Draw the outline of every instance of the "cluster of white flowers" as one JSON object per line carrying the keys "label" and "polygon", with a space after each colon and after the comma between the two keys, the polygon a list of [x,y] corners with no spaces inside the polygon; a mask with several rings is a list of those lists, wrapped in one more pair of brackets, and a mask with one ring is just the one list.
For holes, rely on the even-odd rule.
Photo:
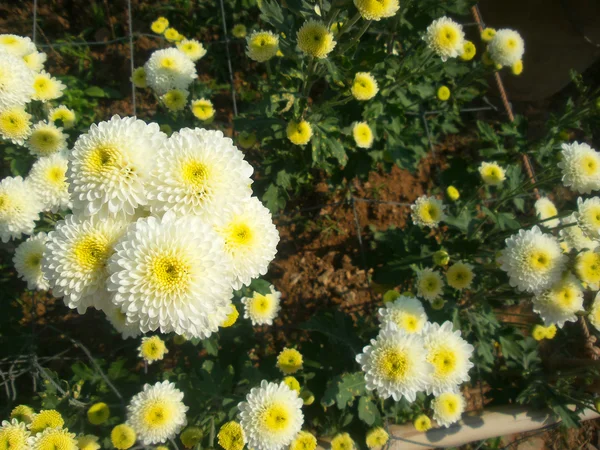
{"label": "cluster of white flowers", "polygon": [[[418,393],[422,392],[434,395],[434,412],[440,425],[447,426],[459,420],[464,408],[464,401],[459,390],[460,385],[470,379],[468,373],[473,366],[471,359],[474,348],[461,337],[460,331],[454,331],[452,322],[446,322],[441,325],[429,322],[423,306],[417,299],[403,295],[379,310],[381,325],[379,334],[356,358],[365,374],[366,386],[368,390],[375,390],[382,399],[392,397],[396,402],[404,398],[410,402],[414,402]],[[437,400],[450,393],[453,398],[463,399],[457,402],[463,408],[454,409],[452,416],[440,406],[446,404]]]}
{"label": "cluster of white flowers", "polygon": [[[578,198],[576,211],[562,215],[550,199],[543,197],[535,202],[535,213],[541,221],[540,225],[549,231],[545,233],[536,225],[530,230],[522,230],[506,240],[506,247],[497,261],[508,275],[510,285],[519,290],[533,294],[532,302],[534,311],[540,315],[546,326],[563,327],[566,322],[575,322],[585,310],[584,291],[598,291],[600,284],[600,254],[595,251],[600,245],[600,197]],[[562,145],[561,160],[558,165],[562,172],[563,185],[579,194],[589,194],[600,189],[600,154],[588,145],[574,142]],[[592,311],[589,320],[595,327]]]}

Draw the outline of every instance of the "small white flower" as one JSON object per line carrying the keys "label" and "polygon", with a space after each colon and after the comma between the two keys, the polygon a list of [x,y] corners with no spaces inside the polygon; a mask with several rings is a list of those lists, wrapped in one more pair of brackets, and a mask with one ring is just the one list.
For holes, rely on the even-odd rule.
{"label": "small white flower", "polygon": [[5,243],[12,239],[19,239],[23,234],[30,235],[34,232],[35,223],[39,218],[39,214],[42,209],[42,205],[35,192],[32,192],[31,186],[20,177],[6,177],[0,183],[0,239]]}
{"label": "small white flower", "polygon": [[303,401],[298,396],[297,392],[291,389],[284,383],[277,384],[263,380],[260,386],[252,389],[246,397],[246,401],[238,405],[241,426],[249,448],[257,450],[282,450],[289,445],[301,430],[304,420],[302,409]]}
{"label": "small white flower", "polygon": [[453,392],[445,392],[436,397],[432,402],[432,406],[434,413],[433,418],[440,426],[448,427],[452,424],[460,420],[466,406],[466,402],[461,393]]}
{"label": "small white flower", "polygon": [[187,425],[186,413],[188,408],[183,402],[184,394],[176,388],[174,383],[163,381],[153,385],[145,384],[143,390],[132,398],[127,408],[127,422],[135,431],[138,439],[146,446],[161,443],[173,438]]}
{"label": "small white flower", "polygon": [[0,34],[0,52],[5,52],[12,56],[15,56],[21,58],[26,55],[36,51],[36,47],[29,37],[25,37],[12,34]]}
{"label": "small white flower", "polygon": [[535,226],[530,230],[520,230],[518,234],[506,239],[506,246],[498,260],[502,269],[509,275],[509,284],[521,291],[526,291],[535,293],[546,289],[558,281],[565,267],[567,258],[562,252],[558,241],[554,236],[542,233],[539,227]]}
{"label": "small white flower", "polygon": [[578,318],[576,314],[578,312],[583,311],[583,291],[580,283],[575,276],[569,273],[561,280],[549,289],[535,296],[533,300],[533,310],[540,315],[544,321],[546,326],[554,324],[561,329],[565,322],[575,322]]}
{"label": "small white flower", "polygon": [[27,145],[32,155],[40,157],[49,156],[67,149],[67,135],[62,132],[62,128],[60,128],[51,123],[40,121],[32,127],[31,133],[27,141]]}
{"label": "small white flower", "polygon": [[524,41],[518,32],[510,29],[501,29],[496,31],[496,33],[488,45],[488,49],[490,56],[495,63],[504,66],[511,66],[522,59],[524,52]]}
{"label": "small white flower", "polygon": [[257,292],[254,292],[252,297],[244,297],[240,300],[244,305],[244,318],[248,318],[251,319],[253,325],[272,325],[275,318],[280,309],[280,303],[281,293],[276,290],[272,284],[270,287],[270,293],[264,295]]}
{"label": "small white flower", "polygon": [[42,52],[35,51],[22,57],[23,60],[29,69],[36,73],[38,73],[42,71],[44,67],[44,63],[45,63],[47,59],[47,55]]}
{"label": "small white flower", "polygon": [[203,45],[199,41],[192,39],[184,39],[176,43],[177,48],[187,56],[192,62],[196,62],[204,56],[205,56],[207,52]]}
{"label": "small white flower", "polygon": [[564,143],[561,151],[562,160],[558,163],[558,167],[562,170],[562,179],[564,186],[569,187],[575,192],[588,194],[593,191],[600,190],[600,153],[596,151],[587,144],[583,143],[574,142],[570,144]]}
{"label": "small white flower", "polygon": [[416,281],[417,291],[417,295],[429,301],[431,301],[441,296],[442,292],[443,292],[444,282],[440,273],[429,268],[425,268],[425,269],[418,271]]}
{"label": "small white flower", "polygon": [[536,201],[534,207],[537,215],[539,219],[544,221],[541,225],[547,228],[553,228],[559,225],[560,220],[557,218],[550,220],[545,220],[556,216],[558,213],[557,209],[553,202],[547,197],[542,197]]}
{"label": "small white flower", "polygon": [[494,162],[489,163],[487,162],[482,162],[478,170],[485,184],[492,186],[497,186],[501,184],[506,179],[505,170],[501,166]]}
{"label": "small white flower", "polygon": [[29,174],[27,180],[36,193],[42,204],[45,211],[50,211],[54,213],[69,209],[72,205],[70,197],[66,175],[68,167],[68,161],[66,156],[62,153],[57,153],[50,156],[41,158],[33,164]]}
{"label": "small white flower", "polygon": [[463,53],[464,43],[464,34],[462,26],[447,17],[443,17],[435,20],[428,26],[426,34],[423,39],[427,42],[428,45],[444,62],[449,58],[455,58]]}
{"label": "small white flower", "polygon": [[439,223],[445,219],[444,206],[441,200],[424,195],[418,198],[412,206],[411,204],[412,216],[413,222],[421,227],[428,227],[432,228],[437,227]]}
{"label": "small white flower", "polygon": [[[590,239],[578,225],[571,225],[560,230],[559,233],[561,239],[569,248],[573,248],[577,251],[586,250],[584,249],[592,250],[596,249],[600,244],[600,241]],[[560,223],[564,225],[577,223],[576,213],[574,213],[569,216],[562,219]]]}
{"label": "small white flower", "polygon": [[46,233],[40,232],[24,241],[16,248],[13,260],[14,265],[19,277],[26,281],[29,289],[45,290],[49,290],[49,284],[41,269],[41,265],[43,254],[46,244],[48,238]]}
{"label": "small white flower", "polygon": [[420,301],[415,298],[400,295],[395,301],[386,303],[384,308],[379,308],[378,315],[383,329],[390,322],[395,323],[399,328],[407,333],[420,333],[427,321],[427,315]]}
{"label": "small white flower", "polygon": [[409,402],[415,401],[417,392],[426,390],[433,367],[426,362],[422,336],[414,333],[409,334],[401,330],[393,323],[387,323],[376,339],[371,340],[371,345],[364,347],[363,353],[357,355],[356,360],[360,365],[365,374],[366,388],[370,390],[376,390],[379,396],[384,399],[391,396],[395,401],[399,401],[404,397]]}
{"label": "small white flower", "polygon": [[575,214],[576,219],[579,226],[589,239],[600,240],[600,197],[595,197],[584,200],[580,197],[577,201],[578,210]]}
{"label": "small white flower", "polygon": [[427,392],[438,395],[446,391],[455,391],[460,384],[470,380],[468,372],[474,366],[470,359],[475,348],[462,338],[460,331],[453,331],[453,326],[451,322],[447,321],[440,325],[436,323],[427,323],[422,333],[426,355],[426,360],[433,366],[433,370]]}
{"label": "small white flower", "polygon": [[148,86],[154,90],[159,96],[172,89],[177,89],[186,90],[191,83],[197,78],[197,74],[194,62],[183,52],[176,48],[160,49],[154,52],[144,66]]}

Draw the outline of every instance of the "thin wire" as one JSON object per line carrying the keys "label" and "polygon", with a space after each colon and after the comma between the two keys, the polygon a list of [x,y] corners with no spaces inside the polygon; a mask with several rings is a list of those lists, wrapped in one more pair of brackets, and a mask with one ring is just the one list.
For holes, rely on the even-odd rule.
{"label": "thin wire", "polygon": [[135,116],[137,115],[136,104],[136,90],[135,85],[133,81],[134,69],[134,47],[133,38],[132,17],[132,13],[131,0],[127,0],[128,12],[129,36],[130,58],[131,83],[132,99],[132,103],[133,115]]}
{"label": "thin wire", "polygon": [[38,2],[39,1],[35,0],[33,2],[33,21],[32,36],[32,40],[34,44],[36,44],[37,30],[37,8]]}
{"label": "thin wire", "polygon": [[225,44],[226,54],[228,62],[228,66],[230,78],[232,99],[234,113],[234,117],[237,117],[238,114],[237,107],[235,91],[233,70],[232,65],[230,54],[228,33],[225,15],[225,10],[223,0],[220,0],[221,14],[222,16],[223,28],[225,39]]}

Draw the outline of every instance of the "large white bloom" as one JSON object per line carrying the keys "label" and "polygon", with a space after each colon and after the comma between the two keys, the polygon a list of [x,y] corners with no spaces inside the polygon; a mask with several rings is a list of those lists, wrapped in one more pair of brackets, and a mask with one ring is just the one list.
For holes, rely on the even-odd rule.
{"label": "large white bloom", "polygon": [[186,413],[188,408],[183,402],[184,394],[176,388],[174,383],[163,381],[153,385],[145,384],[143,390],[132,398],[127,408],[127,422],[135,431],[139,440],[146,446],[154,444],[162,443],[178,434],[187,423]]}
{"label": "large white bloom", "polygon": [[409,403],[415,401],[417,392],[426,390],[432,371],[432,366],[426,362],[423,338],[418,334],[409,334],[400,329],[393,323],[388,323],[381,331],[377,338],[371,340],[371,345],[363,348],[363,353],[356,356],[356,360],[360,365],[365,374],[366,388],[370,390],[376,390],[380,397],[385,399],[391,396],[396,401],[400,401],[404,396]]}
{"label": "large white bloom", "polygon": [[128,323],[126,314],[122,312],[122,309],[109,302],[102,308],[104,313],[106,314],[107,319],[113,326],[117,332],[121,333],[122,339],[135,338],[139,336],[141,332],[137,323]]}
{"label": "large white bloom", "polygon": [[497,31],[492,40],[488,45],[488,49],[490,56],[495,63],[504,66],[511,66],[522,59],[524,52],[524,41],[518,32],[508,29],[501,29]]}
{"label": "large white bloom", "polygon": [[36,51],[36,47],[29,37],[25,37],[12,34],[0,34],[0,50],[9,54],[16,57],[21,58],[24,56]]}
{"label": "large white bloom", "polygon": [[599,240],[600,238],[600,197],[587,198],[585,201],[580,197],[577,201],[578,210],[575,215],[578,225],[582,230],[590,239]]}
{"label": "large white bloom", "polygon": [[453,326],[451,322],[447,321],[440,325],[436,323],[427,323],[422,333],[426,355],[426,359],[433,367],[433,371],[427,391],[436,395],[446,391],[454,391],[462,383],[470,379],[468,372],[474,366],[470,359],[475,348],[462,338],[460,331],[453,331]]}
{"label": "large white bloom", "polygon": [[159,126],[155,123],[148,124],[134,117],[124,118],[114,115],[111,120],[92,125],[89,131],[78,138],[70,156],[68,176],[72,195],[73,209],[86,215],[100,214],[104,216],[113,215],[133,215],[137,206],[146,204],[146,184],[157,157],[158,150],[166,140],[166,135],[159,130]]}
{"label": "large white bloom", "polygon": [[270,262],[274,259],[276,252],[276,247],[279,241],[279,234],[272,220],[269,210],[254,196],[240,203],[233,203],[230,207],[226,207],[223,213],[216,215],[215,230],[223,238],[225,245],[225,250],[230,259],[235,276],[233,288],[238,289],[245,285],[249,285],[252,278],[266,274]]}
{"label": "large white bloom", "polygon": [[170,48],[154,51],[144,66],[148,86],[154,90],[159,95],[165,94],[168,90],[177,89],[185,90],[197,78],[197,74],[194,62],[180,50],[175,48]]}
{"label": "large white bloom", "polygon": [[113,302],[126,313],[128,322],[135,322],[143,332],[159,330],[163,333],[174,332],[181,335],[205,338],[217,330],[230,311],[232,291],[231,286],[233,275],[223,248],[223,241],[210,226],[197,217],[191,216],[177,217],[171,213],[166,213],[161,220],[154,217],[139,219],[128,230],[115,249],[115,253],[109,261],[110,280],[107,288],[114,293]]}
{"label": "large white bloom", "polygon": [[79,216],[69,215],[63,220],[58,222],[54,231],[50,232],[42,262],[42,270],[48,279],[54,295],[58,297],[63,296],[63,301],[69,308],[76,309],[81,313],[85,312],[90,305],[98,309],[103,309],[109,299],[109,295],[106,291],[106,284],[108,276],[107,267],[107,261],[114,251],[115,244],[125,231],[127,223],[122,220],[111,218],[100,218],[96,216],[89,218]]}
{"label": "large white bloom", "polygon": [[232,140],[223,136],[222,132],[199,129],[186,129],[172,135],[158,155],[155,168],[148,189],[149,204],[153,213],[159,214],[171,210],[180,215],[190,214],[202,217],[206,222],[213,222],[221,212],[225,205],[231,205],[251,196],[252,168],[243,158],[243,154],[233,144]]}
{"label": "large white bloom", "polygon": [[400,295],[395,301],[386,303],[384,308],[379,309],[378,314],[383,328],[390,322],[395,323],[399,328],[407,333],[420,333],[427,321],[427,315],[421,303],[418,299]]}
{"label": "large white bloom", "polygon": [[587,144],[583,143],[574,142],[570,144],[563,143],[561,152],[562,160],[558,163],[558,167],[562,170],[562,180],[564,185],[571,188],[575,192],[588,194],[596,190],[600,190],[600,153],[596,151]]}
{"label": "large white bloom", "polygon": [[254,292],[252,297],[244,297],[240,300],[244,305],[244,318],[250,318],[253,325],[272,325],[275,318],[280,309],[280,303],[281,293],[276,290],[272,284],[270,287],[270,293],[263,295],[258,292]]}
{"label": "large white bloom", "polygon": [[[594,250],[600,245],[600,241],[592,239],[590,239],[578,225],[571,225],[560,230],[559,234],[562,240],[569,248],[574,248],[577,252],[585,249]],[[561,221],[562,225],[573,224],[577,222],[576,214],[574,213],[569,216],[562,219]]]}
{"label": "large white bloom", "polygon": [[33,164],[27,179],[30,185],[36,192],[42,204],[45,211],[57,212],[71,208],[71,204],[66,175],[68,164],[68,158],[62,153],[57,153],[50,156],[41,158]]}
{"label": "large white bloom", "polygon": [[35,227],[35,221],[39,219],[39,214],[42,209],[42,205],[36,194],[31,189],[28,183],[24,182],[21,177],[6,177],[0,183],[0,239],[5,243],[12,239],[18,239],[24,234],[31,235]]}
{"label": "large white bloom", "polygon": [[521,291],[538,292],[547,288],[559,280],[566,263],[566,256],[562,254],[559,242],[554,236],[542,233],[539,227],[535,226],[530,230],[521,230],[516,234],[506,239],[506,246],[498,260],[502,269],[509,275],[509,284]]}
{"label": "large white bloom", "polygon": [[45,290],[49,289],[49,284],[41,269],[42,258],[46,243],[48,238],[46,233],[40,232],[24,241],[16,248],[13,260],[14,265],[19,277],[26,281],[29,289]]}
{"label": "large white bloom", "polygon": [[455,392],[445,392],[436,397],[432,402],[432,406],[434,414],[433,415],[434,420],[441,426],[447,427],[456,422],[459,421],[466,406],[466,402],[461,393]]}
{"label": "large white bloom", "polygon": [[455,58],[463,53],[465,39],[464,38],[464,32],[462,26],[447,17],[443,17],[435,20],[428,26],[426,34],[423,39],[427,42],[428,45],[444,62],[449,58]]}
{"label": "large white bloom", "polygon": [[539,219],[544,221],[541,225],[547,228],[553,228],[559,225],[560,219],[557,218],[549,220],[545,220],[557,216],[558,212],[556,207],[550,199],[546,197],[543,197],[538,199],[535,203],[534,207],[537,215]]}
{"label": "large white bloom", "polygon": [[557,283],[547,290],[542,292],[534,297],[533,302],[533,308],[542,318],[547,326],[554,324],[561,329],[565,322],[573,322],[577,321],[577,317],[576,313],[583,310],[583,292],[582,287],[578,279],[569,273]]}
{"label": "large white bloom", "polygon": [[247,441],[248,448],[252,448],[256,450],[281,450],[289,445],[300,431],[304,420],[302,409],[303,402],[298,396],[297,392],[291,389],[283,382],[278,384],[262,380],[260,387],[252,388],[245,401],[238,404],[240,423]]}
{"label": "large white bloom", "polygon": [[0,111],[15,106],[22,106],[30,102],[34,92],[33,85],[34,76],[32,71],[27,66],[23,60],[17,57],[0,50]]}

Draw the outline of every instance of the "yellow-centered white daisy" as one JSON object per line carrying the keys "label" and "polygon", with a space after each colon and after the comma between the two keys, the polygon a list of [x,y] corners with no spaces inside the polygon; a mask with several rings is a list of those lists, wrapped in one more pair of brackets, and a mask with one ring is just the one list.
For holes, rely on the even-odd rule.
{"label": "yellow-centered white daisy", "polygon": [[27,146],[32,154],[39,157],[48,156],[63,151],[67,149],[67,135],[62,132],[62,129],[51,123],[41,121],[33,126],[31,133],[27,141]]}
{"label": "yellow-centered white daisy", "polygon": [[562,144],[561,156],[561,160],[558,165],[562,172],[562,179],[564,186],[568,187],[575,192],[588,194],[593,191],[600,190],[600,153],[595,150],[585,143],[574,142],[569,144]]}
{"label": "yellow-centered white daisy", "polygon": [[357,147],[362,148],[369,148],[373,145],[374,138],[372,130],[366,122],[358,122],[353,125],[352,133]]}
{"label": "yellow-centered white daisy", "polygon": [[433,416],[434,420],[441,426],[448,427],[452,424],[459,421],[466,407],[466,402],[462,394],[458,392],[446,392],[439,395],[433,400],[431,405],[434,413]]}
{"label": "yellow-centered white daisy", "polygon": [[270,211],[255,197],[251,197],[236,203],[226,206],[221,214],[215,215],[213,223],[216,231],[224,240],[226,253],[229,257],[235,276],[233,284],[234,289],[239,289],[244,285],[249,285],[252,279],[266,274],[269,264],[274,258],[277,251],[276,247],[279,241],[279,234],[272,220]]}
{"label": "yellow-centered white daisy", "polygon": [[161,443],[173,438],[187,425],[186,413],[188,408],[183,402],[184,394],[176,388],[174,383],[164,381],[155,383],[154,385],[146,384],[141,392],[133,396],[127,408],[127,424],[132,427],[140,441],[146,446]]}
{"label": "yellow-centered white daisy", "polygon": [[177,217],[170,211],[160,219],[153,217],[139,219],[131,225],[116,247],[108,266],[111,275],[108,284],[108,290],[113,293],[113,303],[126,313],[128,323],[137,323],[141,331],[146,332],[159,330],[162,334],[172,332],[189,337],[206,338],[216,331],[230,312],[233,273],[225,252],[222,238],[206,223],[198,217],[190,216]]}
{"label": "yellow-centered white daisy", "polygon": [[13,107],[22,106],[30,102],[34,92],[33,85],[34,75],[30,68],[18,57],[0,50],[0,111]]}
{"label": "yellow-centered white daisy", "polygon": [[500,165],[495,162],[482,162],[478,170],[484,183],[491,186],[497,186],[501,184],[506,178],[505,171]]}
{"label": "yellow-centered white daisy", "polygon": [[298,396],[297,392],[291,389],[283,382],[278,384],[262,380],[260,387],[252,388],[246,397],[245,401],[238,404],[240,422],[248,447],[257,450],[282,450],[290,444],[301,430],[304,420],[302,409],[303,401]]}
{"label": "yellow-centered white daisy", "polygon": [[46,157],[42,157],[34,163],[27,178],[28,183],[33,188],[41,202],[43,207],[43,211],[50,211],[55,213],[69,209],[72,205],[68,188],[68,184],[66,174],[68,167],[68,160],[65,154],[61,152]]}
{"label": "yellow-centered white daisy", "polygon": [[[541,197],[535,202],[534,206],[536,214],[539,219],[544,221],[541,225],[547,228],[554,228],[560,224],[560,219],[556,218],[552,219],[553,217],[557,216],[558,212],[557,208],[554,204],[549,198],[545,197]],[[550,218],[551,220],[545,220]]]}
{"label": "yellow-centered white daisy", "polygon": [[600,238],[600,197],[594,197],[583,200],[580,196],[577,201],[577,205],[578,209],[575,215],[578,225],[590,239],[599,240]]}
{"label": "yellow-centered white daisy", "polygon": [[444,282],[440,273],[430,268],[426,268],[417,272],[416,284],[417,290],[417,295],[431,302],[441,296],[442,292],[443,292]]}
{"label": "yellow-centered white daisy", "polygon": [[427,321],[427,315],[421,302],[415,298],[402,295],[392,302],[387,302],[384,308],[379,308],[378,315],[382,327],[385,327],[387,323],[391,322],[395,323],[397,327],[409,334],[416,333],[420,333]]}
{"label": "yellow-centered white daisy", "polygon": [[499,29],[495,34],[488,46],[488,51],[495,64],[502,66],[511,66],[523,59],[524,49],[524,41],[518,32],[510,29]]}
{"label": "yellow-centered white daisy", "polygon": [[220,214],[224,205],[235,203],[250,197],[253,167],[245,161],[243,153],[234,146],[232,140],[223,136],[223,132],[210,130],[185,128],[173,134],[160,151],[156,160],[156,168],[152,175],[148,188],[148,198],[151,211],[156,214],[172,211],[179,215],[192,214],[200,217],[210,223]]}
{"label": "yellow-centered white daisy", "polygon": [[549,289],[541,292],[533,298],[533,310],[540,315],[546,326],[554,324],[559,328],[562,328],[565,322],[574,322],[578,320],[577,313],[583,311],[583,290],[580,282],[572,273],[566,273],[559,282],[554,285]]}
{"label": "yellow-centered white daisy", "polygon": [[36,47],[29,37],[25,37],[12,34],[0,34],[0,52],[4,52],[10,55],[18,57],[22,57],[35,51],[36,51]]}
{"label": "yellow-centered white daisy", "polygon": [[25,141],[31,133],[31,115],[26,112],[23,106],[15,106],[2,110],[0,108],[0,137],[17,145],[24,145]]}
{"label": "yellow-centered white daisy", "polygon": [[75,112],[64,105],[59,105],[58,107],[50,109],[48,113],[48,122],[55,124],[57,123],[65,129],[69,129],[73,127],[76,121],[76,116]]}
{"label": "yellow-centered white daisy", "polygon": [[462,262],[457,262],[448,269],[446,273],[446,277],[448,285],[454,289],[461,290],[470,288],[472,282],[474,278],[473,270],[474,266],[470,264]]}
{"label": "yellow-centered white daisy", "polygon": [[272,284],[270,287],[270,293],[262,295],[258,292],[254,292],[252,297],[244,297],[240,300],[244,305],[244,318],[249,318],[254,326],[261,325],[272,325],[275,318],[280,309],[280,303],[281,293],[277,291]]}
{"label": "yellow-centered white daisy", "polygon": [[156,123],[148,124],[134,117],[124,118],[115,115],[109,120],[92,125],[89,131],[78,138],[69,157],[69,165],[68,178],[74,212],[86,215],[94,215],[99,214],[103,217],[134,215],[136,207],[147,204],[146,186],[157,157],[158,151],[164,144],[167,138]]}
{"label": "yellow-centered white daisy", "polygon": [[164,341],[160,337],[155,335],[150,337],[147,336],[143,337],[140,345],[138,348],[138,356],[144,359],[147,363],[149,365],[155,362],[163,359],[168,350]]}
{"label": "yellow-centered white daisy", "polygon": [[441,18],[433,21],[428,27],[424,39],[430,48],[444,61],[450,58],[455,58],[463,54],[465,41],[462,26],[446,16]]}
{"label": "yellow-centered white daisy", "polygon": [[58,428],[48,427],[41,432],[31,436],[28,440],[28,448],[31,450],[46,450],[50,449],[61,450],[78,450],[77,442],[74,433],[70,433],[68,429],[64,428]]}
{"label": "yellow-centered white daisy", "polygon": [[202,44],[198,41],[194,39],[184,39],[176,43],[177,48],[182,52],[193,62],[197,61],[206,55],[207,51]]}
{"label": "yellow-centered white daisy", "polygon": [[183,52],[176,48],[169,48],[154,51],[144,66],[147,85],[155,91],[159,96],[172,89],[177,89],[186,90],[191,83],[197,78],[197,74],[194,62]]}
{"label": "yellow-centered white daisy", "polygon": [[445,205],[443,205],[442,201],[432,196],[430,197],[424,195],[419,197],[411,207],[411,215],[414,223],[421,227],[428,227],[433,228],[437,227],[439,223],[445,219],[445,212],[444,214]]}
{"label": "yellow-centered white daisy", "polygon": [[423,338],[418,334],[409,334],[401,330],[393,322],[389,322],[382,329],[376,339],[371,340],[371,345],[364,347],[363,352],[356,357],[356,361],[360,364],[365,375],[366,389],[375,390],[382,399],[392,397],[396,402],[404,398],[409,402],[415,401],[417,393],[425,390],[428,386],[432,370],[431,364],[426,363]]}
{"label": "yellow-centered white daisy", "polygon": [[22,57],[23,60],[28,68],[32,70],[33,72],[38,73],[42,71],[44,67],[44,63],[45,63],[47,59],[47,55],[42,52],[35,51]]}
{"label": "yellow-centered white daisy", "polygon": [[63,95],[63,90],[67,87],[61,82],[45,71],[42,71],[34,76],[33,83],[33,89],[34,91],[32,99],[42,101],[40,102],[45,102],[59,98]]}
{"label": "yellow-centered white daisy", "polygon": [[35,290],[49,290],[49,283],[42,271],[41,265],[43,254],[46,244],[48,238],[46,233],[40,232],[30,237],[19,245],[15,250],[13,261],[16,270],[18,274],[27,284],[28,289]]}
{"label": "yellow-centered white daisy", "polygon": [[470,379],[468,372],[474,366],[470,359],[475,348],[462,338],[460,331],[453,331],[453,326],[451,322],[447,321],[440,325],[436,323],[427,323],[422,333],[427,362],[434,368],[426,392],[438,395],[446,391],[453,391],[462,383]]}
{"label": "yellow-centered white daisy", "polygon": [[68,215],[65,219],[58,222],[54,231],[49,233],[42,261],[42,270],[47,278],[55,296],[61,297],[68,308],[77,309],[82,315],[91,305],[97,309],[103,309],[111,297],[106,290],[106,284],[108,276],[107,265],[109,257],[113,254],[115,244],[125,231],[127,223],[122,220],[111,218],[102,218],[95,216],[88,218],[80,216]]}
{"label": "yellow-centered white daisy", "polygon": [[39,214],[42,209],[42,205],[35,192],[32,192],[31,186],[20,177],[6,177],[0,183],[0,239],[5,243],[12,239],[19,239],[23,234],[30,235],[34,232],[35,223],[39,218]]}

